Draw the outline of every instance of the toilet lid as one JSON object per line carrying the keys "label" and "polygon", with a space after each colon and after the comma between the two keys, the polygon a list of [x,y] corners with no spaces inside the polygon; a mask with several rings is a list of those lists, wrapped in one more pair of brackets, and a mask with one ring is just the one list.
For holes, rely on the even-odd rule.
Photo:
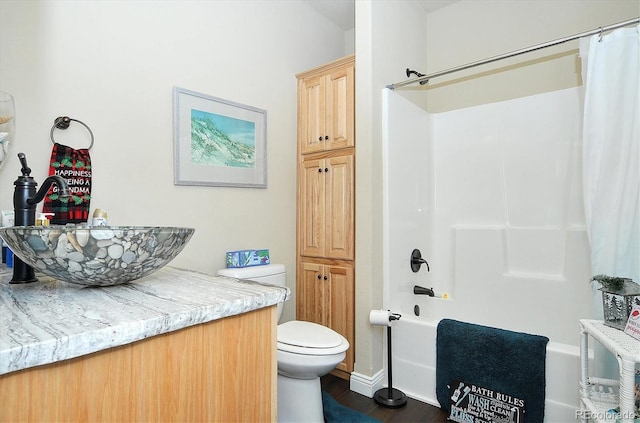
{"label": "toilet lid", "polygon": [[310,322],[302,321],[290,321],[277,326],[277,339],[278,343],[307,348],[332,348],[340,346],[343,342],[344,338],[340,335],[332,330],[324,326]]}

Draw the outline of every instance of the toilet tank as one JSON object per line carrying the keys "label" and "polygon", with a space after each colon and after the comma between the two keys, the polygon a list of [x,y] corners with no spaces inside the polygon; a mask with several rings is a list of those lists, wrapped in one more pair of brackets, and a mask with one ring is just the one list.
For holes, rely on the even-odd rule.
{"label": "toilet tank", "polygon": [[286,286],[286,267],[282,264],[269,264],[267,265],[255,266],[240,268],[228,268],[222,269],[217,272],[218,275],[242,279],[254,280],[259,282],[263,282],[279,286]]}
{"label": "toilet tank", "polygon": [[[240,268],[227,268],[219,270],[217,274],[221,276],[231,277],[239,279],[253,280],[258,282],[271,284],[278,286],[286,287],[286,267],[282,264],[269,264],[267,265],[255,266]],[[277,303],[278,321],[280,320],[283,310],[284,303]]]}

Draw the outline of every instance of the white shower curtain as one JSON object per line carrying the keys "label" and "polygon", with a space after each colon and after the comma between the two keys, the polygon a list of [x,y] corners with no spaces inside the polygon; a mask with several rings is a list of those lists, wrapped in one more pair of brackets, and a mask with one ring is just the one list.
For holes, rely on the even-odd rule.
{"label": "white shower curtain", "polygon": [[585,212],[591,247],[592,272],[632,278],[640,283],[640,27],[619,29],[601,38],[597,35],[581,41],[582,72],[585,90],[583,136],[583,168]]}
{"label": "white shower curtain", "polygon": [[[592,275],[601,274],[631,278],[640,284],[640,26],[629,28],[622,28],[604,36],[597,35],[581,40],[580,49],[584,87],[583,156],[583,175],[585,215],[591,250],[591,265]],[[595,317],[602,320],[602,306],[600,292],[594,290]],[[611,366],[603,365],[604,370]]]}

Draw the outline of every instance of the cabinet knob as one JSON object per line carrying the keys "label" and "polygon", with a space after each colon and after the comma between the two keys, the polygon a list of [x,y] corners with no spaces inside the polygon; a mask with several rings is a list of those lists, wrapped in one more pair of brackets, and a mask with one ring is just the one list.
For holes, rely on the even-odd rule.
{"label": "cabinet knob", "polygon": [[319,173],[322,173],[323,169],[322,171],[322,168],[320,168],[318,169]]}
{"label": "cabinet knob", "polygon": [[324,170],[325,172],[329,172],[327,171],[330,169],[326,168]]}
{"label": "cabinet knob", "polygon": [[329,139],[329,136],[327,135],[325,135],[324,139],[327,140]]}
{"label": "cabinet knob", "polygon": [[321,279],[321,275],[319,274],[318,273],[317,279],[320,280]]}
{"label": "cabinet knob", "polygon": [[325,281],[328,280],[328,277],[325,275],[323,278]]}
{"label": "cabinet knob", "polygon": [[323,140],[323,138],[321,135],[318,140],[321,141]]}

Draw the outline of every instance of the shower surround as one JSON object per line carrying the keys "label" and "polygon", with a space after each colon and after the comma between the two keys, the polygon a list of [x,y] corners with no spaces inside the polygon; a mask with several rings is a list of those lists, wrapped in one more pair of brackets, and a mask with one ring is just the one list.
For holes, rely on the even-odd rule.
{"label": "shower surround", "polygon": [[[395,326],[393,359],[394,385],[412,397],[435,404],[435,334],[438,321],[446,318],[546,336],[551,340],[547,349],[546,421],[572,421],[578,408],[579,358],[579,319],[592,316],[589,250],[582,203],[581,148],[582,105],[580,88],[572,88],[529,97],[431,115],[403,97],[399,91],[383,90],[384,252],[384,275],[385,307],[404,316]],[[409,265],[411,250],[419,248],[432,269],[413,273]],[[413,285],[433,287],[436,298],[413,295]],[[448,299],[437,298],[446,292]]]}

